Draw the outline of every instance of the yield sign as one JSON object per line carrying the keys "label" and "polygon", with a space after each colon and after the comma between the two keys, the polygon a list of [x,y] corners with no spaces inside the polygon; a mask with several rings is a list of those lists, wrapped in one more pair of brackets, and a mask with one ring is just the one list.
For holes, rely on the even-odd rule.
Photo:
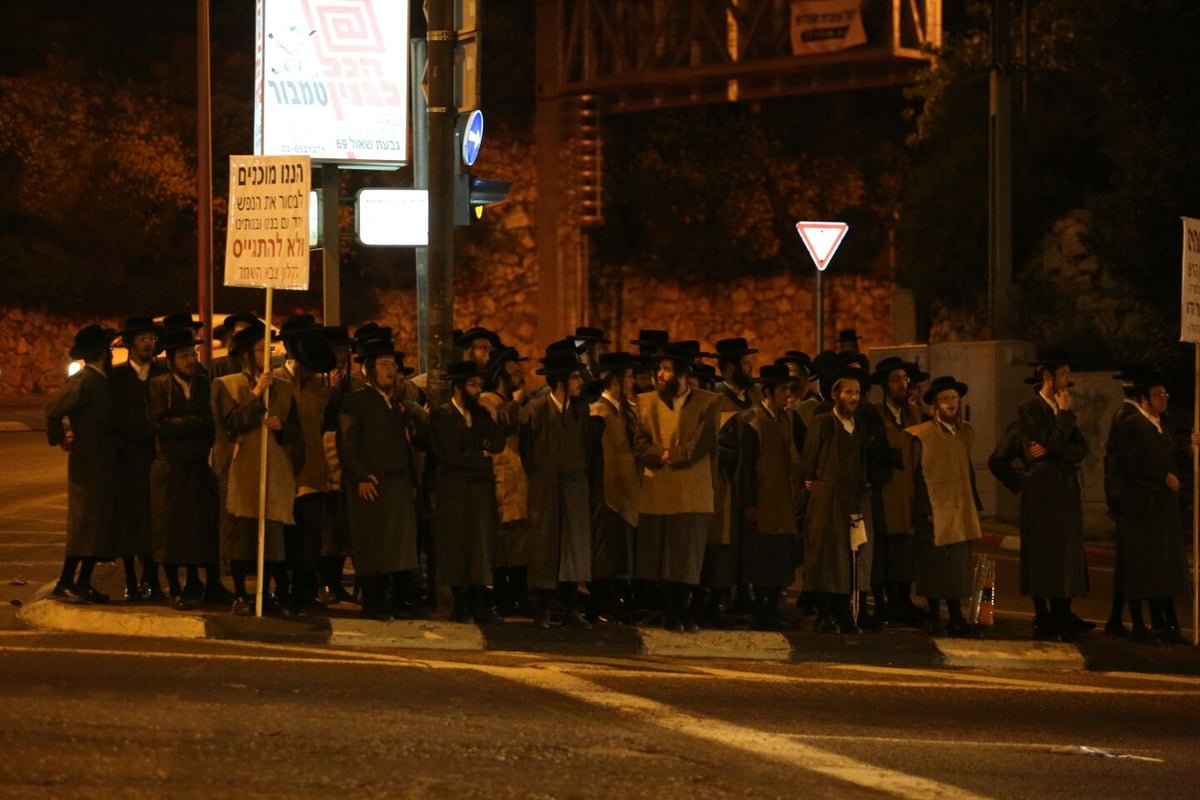
{"label": "yield sign", "polygon": [[796,228],[803,242],[819,271],[826,269],[848,230],[848,224],[843,222],[830,222],[802,221],[796,223]]}

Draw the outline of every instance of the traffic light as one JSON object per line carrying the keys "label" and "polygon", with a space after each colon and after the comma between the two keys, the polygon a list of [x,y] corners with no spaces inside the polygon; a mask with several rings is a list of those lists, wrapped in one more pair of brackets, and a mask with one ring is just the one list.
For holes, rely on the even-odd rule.
{"label": "traffic light", "polygon": [[459,115],[458,123],[455,129],[455,149],[458,156],[454,187],[454,221],[456,226],[470,225],[472,217],[481,218],[483,206],[501,202],[507,199],[512,183],[508,181],[489,180],[472,176],[469,172],[479,153],[483,138],[483,114],[476,109]]}

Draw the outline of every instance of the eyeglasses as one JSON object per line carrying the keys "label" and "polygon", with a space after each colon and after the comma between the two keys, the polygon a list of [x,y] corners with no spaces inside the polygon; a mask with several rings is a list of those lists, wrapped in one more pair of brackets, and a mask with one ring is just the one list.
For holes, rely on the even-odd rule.
{"label": "eyeglasses", "polygon": [[468,381],[464,384],[468,387],[475,388],[482,388],[483,384],[481,379],[473,379]]}
{"label": "eyeglasses", "polygon": [[1170,396],[1168,392],[1163,391],[1159,392],[1152,392],[1150,395],[1151,398],[1158,399],[1168,399]]}

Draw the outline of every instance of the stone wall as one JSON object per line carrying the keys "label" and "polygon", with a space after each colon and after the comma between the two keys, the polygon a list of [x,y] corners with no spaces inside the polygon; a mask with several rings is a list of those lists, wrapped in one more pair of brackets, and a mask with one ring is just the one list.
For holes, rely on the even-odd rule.
{"label": "stone wall", "polygon": [[17,396],[40,397],[56,391],[65,383],[69,361],[67,353],[73,345],[75,332],[87,324],[98,323],[118,330],[121,326],[121,318],[81,318],[58,315],[47,312],[0,305],[0,398]]}

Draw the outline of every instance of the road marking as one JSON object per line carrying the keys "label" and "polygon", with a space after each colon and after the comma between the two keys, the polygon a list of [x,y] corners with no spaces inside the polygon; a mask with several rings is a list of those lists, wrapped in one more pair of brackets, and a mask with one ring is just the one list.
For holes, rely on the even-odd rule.
{"label": "road marking", "polygon": [[[1057,743],[1020,742],[1003,742],[992,740],[966,740],[955,738],[938,739],[934,738],[894,737],[849,735],[799,734],[788,734],[791,738],[799,740],[844,741],[855,743],[873,743],[886,744],[936,746],[952,749],[959,747],[978,747],[992,749],[1002,749],[1025,750],[1050,754],[1059,749],[1076,745]],[[1096,746],[1102,750],[1122,749],[1124,745],[1109,746]]]}
{"label": "road marking", "polygon": [[10,529],[0,528],[0,535],[54,535],[65,536],[65,530],[60,527],[55,530],[33,529]]}
{"label": "road marking", "polygon": [[988,686],[1005,689],[1061,693],[1165,697],[1170,696],[1200,697],[1200,690],[1131,689],[1123,688],[1091,686],[1016,678],[1010,678],[962,672],[948,672],[910,668],[886,668],[863,665],[840,664],[831,666],[835,669],[871,673],[937,677],[959,681],[965,684],[974,684],[973,689]]}

